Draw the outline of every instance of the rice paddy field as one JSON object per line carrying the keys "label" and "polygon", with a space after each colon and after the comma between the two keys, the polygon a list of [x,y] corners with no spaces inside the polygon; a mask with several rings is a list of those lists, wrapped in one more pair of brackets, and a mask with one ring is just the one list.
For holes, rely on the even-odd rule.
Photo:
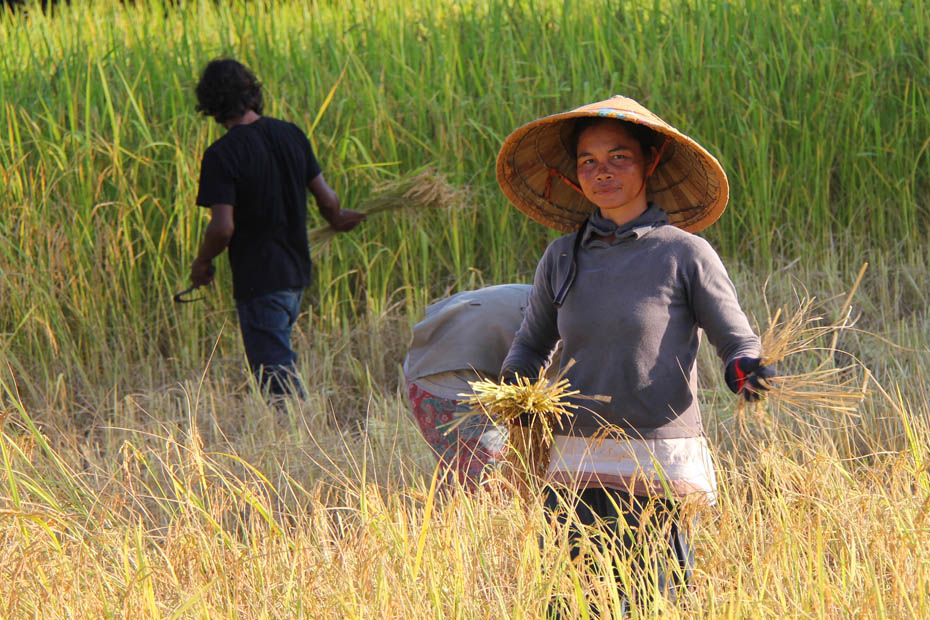
{"label": "rice paddy field", "polygon": [[[615,587],[569,559],[563,533],[547,524],[535,496],[509,492],[506,479],[486,494],[441,496],[432,486],[435,463],[407,414],[401,366],[411,329],[428,303],[450,293],[489,284],[527,281],[553,234],[509,206],[494,181],[495,156],[507,133],[531,119],[619,93],[636,98],[715,153],[729,174],[732,195],[726,213],[703,234],[719,251],[759,332],[807,309],[807,326],[832,325],[778,364],[781,375],[829,371],[832,383],[867,391],[847,407],[829,391],[742,408],[723,384],[721,365],[709,348],[700,353],[702,408],[718,469],[720,501],[698,515],[695,585],[676,605],[658,600],[632,608],[633,618],[930,618],[930,291],[930,13],[923,3],[903,0],[683,0],[429,0],[88,2],[0,9],[0,549],[1,618],[541,618],[553,598],[564,601],[570,617],[622,617]],[[203,302],[175,306],[207,220],[194,203],[201,154],[222,129],[195,113],[193,89],[204,63],[223,54],[248,64],[265,84],[266,112],[306,128],[329,181],[348,208],[372,209],[368,221],[348,235],[314,234],[316,273],[293,338],[310,397],[275,408],[266,404],[247,377],[225,258]],[[311,206],[312,227],[324,224]]]}

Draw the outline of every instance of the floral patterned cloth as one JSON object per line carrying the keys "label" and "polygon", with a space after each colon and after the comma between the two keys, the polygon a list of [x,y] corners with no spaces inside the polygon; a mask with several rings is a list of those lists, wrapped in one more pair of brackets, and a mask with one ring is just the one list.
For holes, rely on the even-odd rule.
{"label": "floral patterned cloth", "polygon": [[440,480],[443,487],[457,482],[469,490],[475,490],[480,484],[489,468],[495,467],[504,459],[507,432],[489,421],[475,414],[446,435],[447,429],[458,416],[469,411],[468,407],[459,401],[437,396],[427,391],[414,382],[407,382],[408,394],[413,414],[425,439],[439,459]]}

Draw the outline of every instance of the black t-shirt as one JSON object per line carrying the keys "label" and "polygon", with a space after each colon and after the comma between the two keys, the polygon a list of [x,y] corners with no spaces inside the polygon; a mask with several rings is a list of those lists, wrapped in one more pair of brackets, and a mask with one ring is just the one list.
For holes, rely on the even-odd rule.
{"label": "black t-shirt", "polygon": [[247,299],[283,289],[307,287],[310,283],[311,265],[306,232],[307,184],[322,172],[307,138],[296,125],[264,116],[251,124],[234,126],[205,151],[202,161],[197,204],[206,208],[220,203],[234,205],[234,233],[228,249],[233,278],[233,296],[237,299]]}

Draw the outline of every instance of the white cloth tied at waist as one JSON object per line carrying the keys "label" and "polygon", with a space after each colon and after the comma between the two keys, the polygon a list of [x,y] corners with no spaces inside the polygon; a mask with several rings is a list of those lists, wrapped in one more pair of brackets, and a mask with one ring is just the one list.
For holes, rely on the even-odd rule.
{"label": "white cloth tied at waist", "polygon": [[621,490],[642,496],[669,495],[675,499],[701,493],[700,499],[710,505],[716,502],[717,485],[713,460],[706,439],[702,437],[663,439],[629,439],[580,437],[556,435],[551,446],[547,477],[551,481],[579,488],[598,486]]}

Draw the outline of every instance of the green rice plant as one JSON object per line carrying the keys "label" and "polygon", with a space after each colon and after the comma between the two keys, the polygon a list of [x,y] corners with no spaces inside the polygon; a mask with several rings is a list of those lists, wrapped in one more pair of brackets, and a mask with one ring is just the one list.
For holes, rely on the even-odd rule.
{"label": "green rice plant", "polygon": [[[204,357],[225,317],[178,316],[166,294],[182,285],[204,223],[193,202],[200,154],[221,129],[193,114],[192,88],[200,68],[213,55],[232,54],[254,67],[267,86],[268,113],[293,119],[309,131],[327,176],[350,209],[362,204],[375,186],[428,165],[447,172],[450,184],[471,189],[478,210],[436,215],[415,225],[402,218],[370,223],[318,260],[320,314],[350,321],[368,306],[344,301],[355,295],[383,309],[401,288],[408,313],[449,290],[502,281],[527,281],[551,234],[506,205],[494,182],[494,157],[506,134],[524,121],[617,92],[635,96],[718,154],[731,178],[731,206],[708,234],[724,256],[751,255],[763,266],[782,253],[804,255],[842,244],[844,254],[866,247],[900,246],[902,256],[919,251],[927,186],[927,16],[909,2],[756,5],[694,1],[679,5],[582,0],[565,3],[366,3],[362,9],[272,1],[259,7],[234,2],[134,3],[98,1],[2,15],[0,45],[14,53],[3,55],[0,82],[0,169],[5,187],[0,247],[5,289],[25,292],[3,298],[4,333],[14,333],[18,357],[80,381],[82,365],[113,384],[128,358],[139,368],[153,367],[152,356],[168,360],[166,368],[190,368]],[[214,301],[230,308],[225,292]],[[803,241],[789,231],[805,229]]]}

